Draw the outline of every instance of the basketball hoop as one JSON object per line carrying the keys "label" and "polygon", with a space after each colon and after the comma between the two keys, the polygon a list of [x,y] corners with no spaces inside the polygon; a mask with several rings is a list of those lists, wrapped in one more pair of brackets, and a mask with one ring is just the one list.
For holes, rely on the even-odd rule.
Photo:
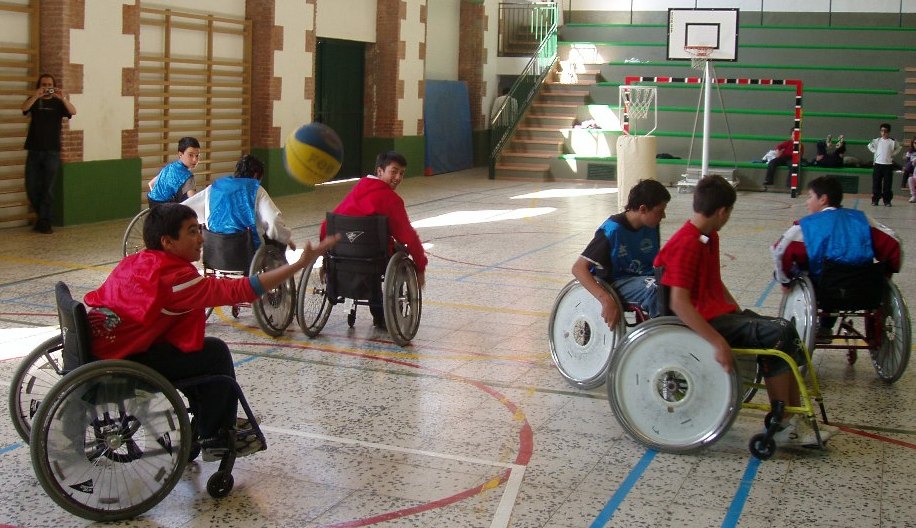
{"label": "basketball hoop", "polygon": [[714,48],[710,46],[684,46],[684,51],[691,55],[691,68],[699,70],[703,70],[708,59]]}
{"label": "basketball hoop", "polygon": [[618,116],[621,121],[621,128],[625,134],[629,134],[630,122],[633,120],[639,120],[646,119],[649,115],[650,110],[655,110],[654,121],[653,127],[646,135],[651,134],[657,125],[656,86],[623,85],[619,87],[619,99],[618,108],[619,112]]}

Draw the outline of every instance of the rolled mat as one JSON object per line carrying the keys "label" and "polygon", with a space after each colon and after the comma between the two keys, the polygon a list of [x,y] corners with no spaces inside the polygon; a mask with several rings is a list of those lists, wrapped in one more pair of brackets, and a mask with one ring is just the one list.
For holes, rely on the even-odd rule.
{"label": "rolled mat", "polygon": [[618,202],[619,211],[624,211],[630,190],[642,179],[657,179],[656,156],[657,151],[656,136],[646,136],[622,135],[617,139],[616,148],[618,162],[617,166]]}

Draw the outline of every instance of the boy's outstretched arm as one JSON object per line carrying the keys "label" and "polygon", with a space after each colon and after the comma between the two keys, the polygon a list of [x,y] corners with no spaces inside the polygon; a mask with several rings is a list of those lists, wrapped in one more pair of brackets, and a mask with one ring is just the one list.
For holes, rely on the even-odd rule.
{"label": "boy's outstretched arm", "polygon": [[732,372],[734,368],[734,360],[730,346],[723,336],[709,324],[691,303],[689,289],[671,286],[669,304],[671,309],[685,324],[713,346],[716,360],[726,372]]}
{"label": "boy's outstretched arm", "polygon": [[337,243],[341,235],[335,235],[327,237],[314,246],[311,242],[306,243],[304,250],[297,261],[291,264],[287,264],[260,274],[257,276],[264,290],[270,290],[276,287],[284,281],[310,265],[320,256],[324,254]]}

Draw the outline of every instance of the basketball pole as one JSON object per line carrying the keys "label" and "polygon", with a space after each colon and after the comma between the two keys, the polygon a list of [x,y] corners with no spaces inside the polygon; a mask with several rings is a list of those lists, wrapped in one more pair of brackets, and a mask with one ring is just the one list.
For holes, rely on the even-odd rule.
{"label": "basketball pole", "polygon": [[710,67],[708,59],[704,64],[704,77],[703,88],[704,92],[703,133],[701,171],[701,177],[708,175],[709,157],[709,142],[711,91],[710,87],[711,83]]}

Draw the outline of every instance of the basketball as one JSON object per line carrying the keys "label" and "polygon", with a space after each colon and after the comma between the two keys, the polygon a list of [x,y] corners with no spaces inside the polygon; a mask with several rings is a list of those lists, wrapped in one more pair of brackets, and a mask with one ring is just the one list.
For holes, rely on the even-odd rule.
{"label": "basketball", "polygon": [[325,124],[315,122],[300,127],[287,138],[284,149],[284,160],[286,169],[289,175],[299,182],[309,185],[315,185],[329,181],[337,174],[342,164],[343,150],[342,142],[336,132]]}

